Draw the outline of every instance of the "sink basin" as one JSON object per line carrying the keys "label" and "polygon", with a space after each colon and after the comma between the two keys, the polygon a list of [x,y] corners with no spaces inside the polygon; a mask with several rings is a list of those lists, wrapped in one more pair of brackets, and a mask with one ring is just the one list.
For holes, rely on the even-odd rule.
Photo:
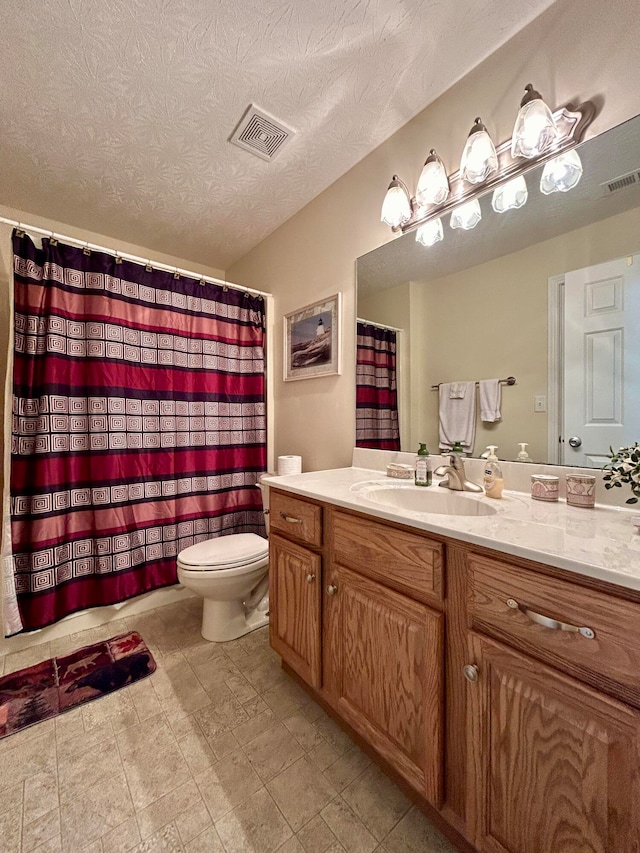
{"label": "sink basin", "polygon": [[491,505],[483,494],[457,492],[437,487],[418,487],[412,484],[391,484],[375,482],[355,484],[350,489],[369,502],[411,512],[440,514],[444,515],[477,517],[494,515],[499,507]]}

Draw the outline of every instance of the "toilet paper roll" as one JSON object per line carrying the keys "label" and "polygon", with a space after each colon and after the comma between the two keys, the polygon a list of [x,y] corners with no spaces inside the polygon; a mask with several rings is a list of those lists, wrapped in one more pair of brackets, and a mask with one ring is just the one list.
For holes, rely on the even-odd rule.
{"label": "toilet paper roll", "polygon": [[277,461],[278,475],[280,476],[292,474],[299,474],[302,470],[302,458],[298,455],[282,455],[284,456],[279,456]]}

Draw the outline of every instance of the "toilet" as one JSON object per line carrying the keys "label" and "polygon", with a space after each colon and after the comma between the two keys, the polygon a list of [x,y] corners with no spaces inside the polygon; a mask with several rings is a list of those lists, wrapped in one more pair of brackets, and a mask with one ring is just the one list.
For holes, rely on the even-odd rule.
{"label": "toilet", "polygon": [[269,623],[268,540],[254,533],[241,533],[222,536],[202,541],[185,549],[177,555],[177,575],[180,583],[203,598],[202,637],[213,642],[224,642],[236,639]]}

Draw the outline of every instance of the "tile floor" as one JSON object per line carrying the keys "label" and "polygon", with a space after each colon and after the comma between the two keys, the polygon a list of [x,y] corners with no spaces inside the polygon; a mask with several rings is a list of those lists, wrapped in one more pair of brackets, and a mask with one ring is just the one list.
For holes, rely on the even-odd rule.
{"label": "tile floor", "polygon": [[455,853],[454,849],[323,711],[281,670],[279,658],[269,649],[267,628],[222,646],[204,641],[199,634],[201,601],[192,599],[0,658],[0,672],[7,673],[127,630],[138,629],[155,656],[159,668],[150,678],[0,741],[0,853],[67,851],[93,853],[183,851],[190,853],[414,853]]}

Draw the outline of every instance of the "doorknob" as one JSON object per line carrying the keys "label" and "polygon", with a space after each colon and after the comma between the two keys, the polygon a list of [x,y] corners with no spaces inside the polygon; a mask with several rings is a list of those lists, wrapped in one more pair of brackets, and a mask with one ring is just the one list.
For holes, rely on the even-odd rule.
{"label": "doorknob", "polygon": [[305,579],[308,584],[309,584],[313,583],[315,579],[315,575],[311,573],[310,573],[308,574],[307,574]]}
{"label": "doorknob", "polygon": [[574,436],[569,439],[569,444],[573,449],[578,448],[581,446],[582,442],[581,438],[577,436]]}
{"label": "doorknob", "polygon": [[332,596],[337,592],[337,586],[335,585],[328,585],[326,589],[327,595]]}

